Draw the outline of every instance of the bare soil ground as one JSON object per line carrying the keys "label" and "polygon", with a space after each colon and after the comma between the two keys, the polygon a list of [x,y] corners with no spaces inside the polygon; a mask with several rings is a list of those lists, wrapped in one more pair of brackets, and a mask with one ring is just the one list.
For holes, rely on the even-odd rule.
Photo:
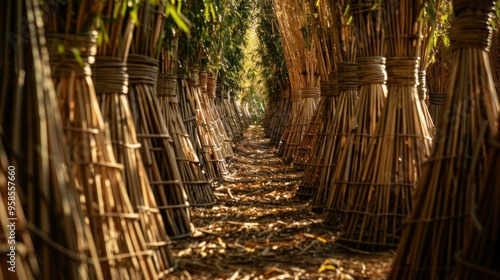
{"label": "bare soil ground", "polygon": [[245,134],[244,140],[235,146],[236,158],[230,163],[231,175],[214,190],[219,199],[218,203],[211,208],[196,208],[192,210],[193,222],[196,229],[192,238],[173,242],[173,250],[178,262],[178,269],[167,277],[169,279],[350,279],[384,279],[389,272],[395,252],[389,252],[373,254],[353,251],[336,242],[337,233],[322,226],[322,216],[311,212],[310,203],[296,199],[294,195],[302,175],[282,162],[265,136],[261,126],[251,126]]}

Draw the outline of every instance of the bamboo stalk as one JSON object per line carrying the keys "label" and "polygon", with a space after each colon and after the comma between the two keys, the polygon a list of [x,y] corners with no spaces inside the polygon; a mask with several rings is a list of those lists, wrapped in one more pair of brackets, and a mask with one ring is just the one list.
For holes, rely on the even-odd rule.
{"label": "bamboo stalk", "polygon": [[478,199],[484,195],[490,196],[489,186],[481,185],[485,178],[488,163],[492,154],[492,148],[485,139],[498,138],[498,129],[499,105],[492,78],[488,52],[490,29],[489,25],[494,3],[490,1],[471,1],[457,0],[453,2],[454,17],[450,31],[450,38],[454,59],[438,133],[435,137],[435,146],[418,183],[414,201],[414,207],[404,231],[395,261],[394,267],[388,279],[443,279],[449,277],[456,263],[454,259],[455,252],[461,249],[470,234],[469,227],[471,211],[478,205]]}

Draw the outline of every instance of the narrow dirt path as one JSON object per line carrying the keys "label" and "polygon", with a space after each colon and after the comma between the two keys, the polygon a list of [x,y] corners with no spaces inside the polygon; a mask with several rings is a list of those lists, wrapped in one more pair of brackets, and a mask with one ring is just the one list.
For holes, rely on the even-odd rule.
{"label": "narrow dirt path", "polygon": [[321,226],[321,216],[310,211],[310,205],[294,198],[296,187],[300,181],[302,173],[289,168],[274,154],[274,150],[265,137],[261,126],[251,126],[245,134],[244,140],[236,145],[235,152],[238,157],[231,163],[231,178],[215,190],[220,202],[212,208],[193,208],[193,218],[196,229],[194,236],[190,239],[174,242],[173,247],[179,267],[168,279],[383,279],[387,274],[392,261],[393,253],[375,254],[366,254],[356,253],[347,250],[336,242],[335,233]]}

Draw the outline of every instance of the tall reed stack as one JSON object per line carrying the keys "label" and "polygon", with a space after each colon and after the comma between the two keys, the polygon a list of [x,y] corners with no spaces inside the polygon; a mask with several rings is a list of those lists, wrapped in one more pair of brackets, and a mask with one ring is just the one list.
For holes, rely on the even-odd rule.
{"label": "tall reed stack", "polygon": [[312,37],[311,44],[316,51],[316,57],[318,61],[318,69],[320,81],[320,98],[317,106],[310,121],[307,125],[297,151],[294,157],[294,167],[298,170],[304,170],[307,162],[315,148],[323,128],[325,114],[335,105],[330,103],[336,99],[332,98],[330,89],[332,85],[330,81],[330,74],[334,68],[334,57],[332,51],[333,47],[328,23],[332,22],[331,11],[329,7],[331,3],[327,1],[320,3],[310,0],[308,4],[310,13],[317,13],[319,17],[313,17],[308,20],[313,21],[309,25]]}
{"label": "tall reed stack", "polygon": [[46,27],[52,77],[57,91],[67,144],[71,152],[69,163],[76,186],[82,197],[82,207],[90,225],[97,248],[102,270],[105,278],[154,278],[158,276],[140,226],[139,217],[130,201],[122,174],[123,166],[116,161],[111,144],[111,140],[100,110],[94,87],[90,65],[94,62],[97,48],[96,39],[97,14],[101,14],[105,3],[98,1],[75,1],[63,4],[48,18]]}
{"label": "tall reed stack", "polygon": [[442,38],[438,38],[438,42],[433,52],[434,60],[428,67],[426,71],[427,73],[427,83],[429,91],[429,113],[438,131],[440,126],[439,122],[441,117],[443,104],[446,96],[446,92],[448,85],[449,77],[452,64],[452,52],[450,47],[446,46]]}
{"label": "tall reed stack", "polygon": [[487,0],[473,1],[453,0],[454,17],[450,31],[450,40],[453,53],[453,62],[439,130],[435,137],[433,152],[426,164],[417,186],[413,210],[404,230],[404,234],[398,250],[393,269],[389,279],[444,279],[449,277],[456,263],[454,257],[455,252],[463,248],[464,243],[470,236],[471,211],[476,207],[486,207],[478,204],[478,199],[485,195],[490,195],[492,185],[484,185],[488,163],[491,159],[493,148],[487,141],[491,138],[498,139],[499,104],[491,72],[490,58],[488,52],[491,41],[491,29],[489,25],[494,9],[494,2]]}
{"label": "tall reed stack", "polygon": [[176,29],[171,31],[173,35],[166,37],[163,47],[160,62],[160,75],[158,80],[157,89],[158,102],[161,109],[170,134],[172,137],[176,160],[187,195],[190,206],[206,206],[213,205],[216,200],[212,188],[205,173],[204,173],[197,155],[191,142],[189,134],[184,124],[180,111],[177,93],[177,62],[177,49],[178,37]]}
{"label": "tall reed stack", "polygon": [[356,61],[357,55],[357,51],[355,34],[356,30],[353,24],[348,21],[352,13],[347,0],[345,1],[338,1],[332,6],[333,26],[333,40],[336,46],[335,59],[337,67],[338,83],[338,87],[339,95],[336,100],[335,118],[328,122],[326,130],[326,145],[324,151],[323,166],[320,171],[316,183],[317,189],[313,201],[313,211],[322,212],[326,206],[329,195],[329,185],[340,153],[343,146],[346,142],[350,127],[350,120],[354,115],[354,111],[358,96],[358,82]]}
{"label": "tall reed stack", "polygon": [[335,54],[335,45],[333,29],[333,8],[336,5],[334,1],[321,1],[315,11],[316,1],[310,1],[310,9],[318,13],[317,21],[313,26],[316,30],[312,31],[313,37],[313,43],[316,47],[321,81],[320,84],[321,97],[314,116],[308,126],[305,133],[299,148],[299,153],[295,161],[296,168],[304,169],[304,174],[303,179],[297,190],[296,196],[303,199],[310,199],[316,194],[318,175],[323,166],[326,144],[327,140],[326,135],[327,124],[332,122],[335,118],[336,100],[338,93]]}
{"label": "tall reed stack", "polygon": [[290,84],[290,95],[291,107],[288,119],[283,133],[280,140],[278,148],[278,154],[283,156],[287,147],[287,141],[293,138],[294,133],[292,131],[296,122],[296,118],[299,113],[302,97],[303,79],[306,78],[302,74],[305,63],[306,39],[304,34],[307,34],[306,27],[307,29],[306,14],[303,3],[296,1],[280,1],[274,0],[273,5],[281,37],[285,59],[288,71],[288,76]]}
{"label": "tall reed stack", "polygon": [[104,120],[108,123],[114,153],[118,162],[124,165],[123,176],[131,202],[135,210],[139,215],[139,219],[146,241],[148,248],[154,252],[154,262],[160,278],[174,269],[175,263],[169,246],[170,242],[164,222],[145,169],[140,149],[141,145],[138,140],[133,118],[127,95],[128,93],[129,77],[126,64],[134,30],[134,25],[129,13],[113,15],[114,11],[123,9],[124,2],[107,1],[104,6],[102,17],[105,22],[104,27],[107,31],[109,37],[109,41],[103,41],[98,47],[96,59],[92,67],[92,73],[96,92]]}
{"label": "tall reed stack", "polygon": [[416,88],[417,83],[421,38],[420,12],[423,7],[420,1],[396,1],[389,0],[381,2],[384,8],[383,17],[386,35],[386,47],[387,51],[386,64],[388,94],[377,124],[359,175],[352,183],[353,188],[349,193],[348,204],[343,211],[341,242],[353,247],[373,251],[396,248],[401,238],[403,223],[412,210],[412,196],[415,190],[416,183],[422,173],[422,164],[430,154],[431,146],[431,136],[421,107]]}
{"label": "tall reed stack", "polygon": [[[215,78],[211,77],[210,93],[208,90],[208,74],[205,70],[200,73],[200,85],[201,93],[200,100],[204,110],[205,114],[209,121],[213,129],[216,138],[221,148],[224,159],[231,159],[234,155],[232,148],[231,140],[229,137],[215,106],[215,100],[216,96],[215,91]],[[233,126],[235,130],[239,130],[240,124],[238,120]]]}
{"label": "tall reed stack", "polygon": [[[0,126],[2,130],[2,145],[0,152],[2,204],[8,200],[8,191],[15,183],[16,205],[16,242],[19,249],[16,253],[16,274],[7,270],[9,265],[4,258],[9,252],[2,252],[2,270],[5,274],[5,279],[104,279],[92,233],[84,215],[80,203],[80,193],[67,165],[69,160],[64,137],[63,126],[50,69],[43,21],[35,20],[43,17],[39,2],[35,0],[10,1],[2,3],[0,11],[2,18],[1,31],[15,41],[6,41],[0,55],[6,59],[0,61],[2,72],[3,86],[0,92]],[[2,233],[9,229],[4,223],[11,214],[7,212],[1,212],[8,216],[2,216]],[[5,204],[1,210],[9,210]],[[31,241],[29,236],[25,229],[31,232]],[[1,240],[7,245],[7,238]],[[78,257],[68,259],[68,255]],[[63,253],[59,248],[66,248]],[[22,244],[25,249],[21,253]]]}
{"label": "tall reed stack", "polygon": [[387,93],[386,81],[387,77],[385,65],[385,27],[382,20],[383,7],[381,1],[368,1],[354,0],[350,3],[356,29],[357,47],[357,75],[359,80],[358,99],[354,109],[354,114],[348,130],[347,140],[339,153],[338,160],[333,173],[333,178],[325,183],[330,190],[327,200],[325,226],[342,228],[340,223],[345,210],[354,198],[349,195],[357,187],[356,182],[369,149],[369,144],[373,137],[377,123],[386,99]]}
{"label": "tall reed stack", "polygon": [[[437,23],[438,19],[443,15],[440,14],[441,0],[437,0],[427,5],[420,21],[422,26],[422,42],[420,45],[420,57],[417,90],[421,107],[428,129],[432,136],[434,135],[436,131],[434,123],[427,106],[428,99],[427,94],[428,90],[427,85],[427,74],[426,70],[428,66],[431,57],[432,49],[430,42],[435,40]],[[433,11],[432,19],[428,11],[429,9]]]}
{"label": "tall reed stack", "polygon": [[127,66],[130,87],[127,96],[130,104],[138,139],[142,146],[141,150],[144,164],[159,208],[163,217],[167,232],[171,239],[176,239],[191,236],[191,230],[189,205],[178,166],[175,157],[172,138],[158,103],[157,92],[157,85],[159,66],[159,57],[161,53],[161,40],[164,24],[163,5],[154,5],[145,0],[140,2],[138,10],[138,25],[135,29],[127,61]]}
{"label": "tall reed stack", "polygon": [[207,106],[205,102],[206,96],[204,96],[201,90],[199,71],[196,69],[190,69],[190,76],[187,80],[187,90],[185,93],[193,109],[192,109],[195,114],[195,120],[198,127],[198,135],[204,156],[207,161],[205,165],[208,171],[209,179],[214,180],[222,180],[224,176],[228,174],[227,166],[223,152],[222,147],[221,139],[209,117],[207,110]]}

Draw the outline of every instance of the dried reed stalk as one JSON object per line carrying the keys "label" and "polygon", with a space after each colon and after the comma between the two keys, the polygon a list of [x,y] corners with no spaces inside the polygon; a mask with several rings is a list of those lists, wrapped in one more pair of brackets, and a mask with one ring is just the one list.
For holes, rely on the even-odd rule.
{"label": "dried reed stalk", "polygon": [[356,61],[357,53],[354,26],[349,22],[350,12],[347,1],[341,1],[336,3],[332,7],[333,27],[332,32],[334,41],[339,50],[336,54],[336,62],[338,73],[338,83],[339,95],[336,100],[335,118],[328,123],[326,132],[327,136],[324,160],[317,180],[314,185],[317,189],[312,203],[314,211],[322,212],[326,205],[329,195],[329,188],[330,182],[338,157],[343,146],[346,141],[350,128],[350,121],[354,114],[354,108],[357,101],[358,89],[358,82]]}
{"label": "dried reed stalk", "polygon": [[[162,111],[165,121],[172,136],[174,149],[177,163],[186,192],[191,206],[206,206],[213,205],[216,200],[211,186],[206,175],[201,167],[200,162],[195,151],[183,121],[180,111],[177,96],[177,79],[176,75],[177,69],[171,67],[170,62],[176,60],[177,54],[172,51],[177,48],[173,46],[163,51],[165,55],[161,61],[163,73],[159,76],[157,93],[159,105]],[[175,39],[172,43],[175,44]]]}
{"label": "dried reed stalk", "polygon": [[271,109],[272,115],[273,116],[270,122],[270,126],[272,130],[270,142],[276,146],[274,147],[278,147],[281,138],[285,128],[287,122],[290,115],[291,106],[290,95],[290,89],[283,89],[285,90],[280,90],[280,94],[276,98],[275,104],[275,108]]}
{"label": "dried reed stalk", "polygon": [[154,254],[154,263],[160,278],[172,271],[176,264],[169,246],[170,242],[165,225],[156,201],[153,190],[150,184],[140,151],[141,145],[137,139],[137,135],[127,95],[129,83],[126,64],[134,29],[131,17],[127,15],[123,16],[119,14],[117,18],[113,18],[113,11],[122,9],[125,2],[106,1],[102,16],[106,23],[104,27],[107,31],[110,40],[98,46],[96,59],[92,71],[95,88],[103,117],[108,124],[114,153],[118,162],[124,165],[123,176],[132,205],[139,216],[140,225],[145,237],[147,246]]}
{"label": "dried reed stalk", "polygon": [[421,27],[419,21],[419,14],[422,8],[421,1],[389,1],[382,1],[385,13],[383,17],[386,34],[387,57],[386,61],[388,94],[377,124],[359,175],[351,184],[353,188],[349,191],[342,217],[342,232],[341,241],[351,246],[368,250],[383,250],[396,247],[401,237],[401,229],[403,222],[412,209],[411,198],[422,169],[421,165],[427,158],[430,153],[431,139],[416,91],[418,66],[419,60]]}
{"label": "dried reed stalk", "polygon": [[[457,264],[451,276],[451,279],[500,279],[500,269],[498,262],[500,249],[498,234],[500,227],[498,219],[500,212],[500,187],[500,177],[498,171],[498,166],[500,166],[500,144],[498,136],[497,138],[492,138],[488,144],[492,150],[492,161],[488,163],[488,169],[485,181],[482,182],[483,189],[489,188],[489,191],[483,195],[478,204],[479,207],[474,208],[471,213],[471,220],[474,222],[469,222],[467,226],[470,228],[463,247],[455,253],[454,257]],[[468,186],[473,188],[476,186]]]}
{"label": "dried reed stalk", "polygon": [[[7,273],[6,279],[28,279],[32,278],[57,279],[103,279],[102,273],[93,237],[83,214],[75,185],[67,167],[68,157],[64,139],[63,126],[51,77],[43,22],[39,20],[42,16],[39,2],[35,0],[5,2],[0,10],[2,21],[0,31],[15,40],[5,42],[0,54],[4,59],[0,61],[3,82],[0,94],[0,125],[5,146],[0,148],[0,163],[3,173],[8,171],[4,151],[9,155],[11,165],[15,167],[16,218],[17,246],[16,273],[7,272],[7,265],[2,257],[2,270]],[[13,186],[4,179],[0,185],[3,193]],[[8,229],[3,223],[7,220],[7,216],[2,216],[2,229]],[[25,230],[27,228],[31,232],[32,244]],[[2,253],[3,258],[8,252]],[[8,210],[3,205],[2,210]]]}
{"label": "dried reed stalk", "polygon": [[357,75],[359,79],[358,100],[355,106],[346,142],[339,153],[337,164],[334,168],[331,179],[325,182],[330,191],[326,206],[327,214],[324,221],[325,225],[337,227],[347,203],[352,187],[351,183],[356,181],[361,171],[362,166],[368,152],[370,142],[373,138],[377,122],[385,102],[387,92],[386,83],[387,75],[385,70],[384,45],[384,27],[382,21],[382,8],[378,0],[369,2],[357,0],[351,2],[351,10],[353,14],[354,22],[357,32],[356,36],[358,43]]}
{"label": "dried reed stalk", "polygon": [[182,178],[175,157],[172,138],[158,104],[156,88],[159,65],[159,57],[161,53],[160,44],[164,20],[162,12],[163,6],[154,6],[148,1],[142,1],[139,7],[138,16],[138,26],[135,30],[127,62],[130,88],[127,95],[138,138],[142,146],[141,151],[143,162],[159,208],[165,224],[167,232],[171,239],[177,239],[191,236],[191,220],[187,195],[182,182]]}
{"label": "dried reed stalk", "polygon": [[485,139],[498,138],[498,129],[499,105],[492,78],[488,53],[491,31],[489,25],[493,10],[493,2],[487,0],[470,2],[465,0],[455,0],[453,4],[454,16],[450,33],[454,61],[450,76],[449,85],[440,123],[441,128],[436,135],[433,152],[427,163],[418,184],[414,201],[414,207],[404,232],[390,279],[444,279],[449,277],[455,265],[454,256],[455,252],[460,249],[469,236],[468,226],[472,209],[477,206],[478,200],[483,194],[490,195],[486,185],[480,184],[486,177],[487,165],[492,153],[492,148]]}
{"label": "dried reed stalk", "polygon": [[441,117],[442,107],[445,98],[445,94],[448,84],[450,71],[452,63],[452,55],[451,48],[445,46],[442,38],[439,38],[437,45],[434,51],[434,60],[428,67],[426,71],[427,73],[427,81],[429,92],[429,113],[432,118],[436,128],[439,129],[439,121]]}

